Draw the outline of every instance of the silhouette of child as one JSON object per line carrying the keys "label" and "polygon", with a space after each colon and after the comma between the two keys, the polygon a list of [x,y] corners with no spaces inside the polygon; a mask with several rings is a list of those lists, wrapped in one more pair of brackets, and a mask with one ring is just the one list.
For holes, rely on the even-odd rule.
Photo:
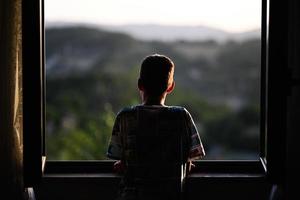
{"label": "silhouette of child", "polygon": [[174,200],[182,198],[184,182],[185,178],[193,165],[192,161],[199,158],[202,158],[205,154],[197,129],[190,114],[185,108],[177,106],[166,106],[165,101],[167,94],[171,93],[175,87],[174,74],[174,64],[171,59],[164,55],[154,54],[146,57],[141,64],[140,75],[138,82],[138,86],[142,100],[142,104],[122,109],[118,114],[115,121],[110,142],[107,153],[108,158],[119,160],[114,165],[114,170],[122,174],[122,179],[119,192],[117,199],[153,200],[166,199]]}

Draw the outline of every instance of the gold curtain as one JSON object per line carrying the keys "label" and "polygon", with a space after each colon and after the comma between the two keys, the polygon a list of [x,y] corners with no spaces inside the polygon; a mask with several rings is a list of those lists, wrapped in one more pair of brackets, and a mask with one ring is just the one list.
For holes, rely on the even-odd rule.
{"label": "gold curtain", "polygon": [[24,193],[22,163],[23,154],[22,153],[23,148],[22,127],[22,62],[21,19],[21,0],[1,0],[0,3],[0,185],[1,197],[6,197],[11,200],[18,199],[23,199]]}

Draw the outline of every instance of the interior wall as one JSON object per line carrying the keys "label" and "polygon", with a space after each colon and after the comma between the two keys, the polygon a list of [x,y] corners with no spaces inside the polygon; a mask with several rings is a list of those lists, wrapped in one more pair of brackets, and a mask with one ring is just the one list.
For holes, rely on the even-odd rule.
{"label": "interior wall", "polygon": [[298,159],[300,151],[299,149],[300,133],[300,108],[299,104],[300,100],[300,37],[300,2],[296,0],[291,0],[289,6],[289,45],[288,49],[289,53],[289,78],[288,82],[290,89],[286,92],[288,92],[288,101],[287,130],[287,146],[286,175],[287,173],[286,181],[287,183],[284,189],[286,190],[286,199],[300,199],[300,196],[298,184],[300,177],[300,163]]}
{"label": "interior wall", "polygon": [[[67,199],[78,200],[100,200],[98,199],[112,200],[116,197],[119,179],[113,178],[75,178],[70,177],[66,178],[53,177],[44,179],[42,184],[39,187],[35,188],[36,196],[38,200],[63,200]],[[206,178],[200,179],[192,181],[188,187],[185,200],[195,200],[199,199],[210,200],[226,199],[235,200],[269,200],[270,192],[271,188],[265,179],[254,178],[244,179],[235,178],[231,179]]]}

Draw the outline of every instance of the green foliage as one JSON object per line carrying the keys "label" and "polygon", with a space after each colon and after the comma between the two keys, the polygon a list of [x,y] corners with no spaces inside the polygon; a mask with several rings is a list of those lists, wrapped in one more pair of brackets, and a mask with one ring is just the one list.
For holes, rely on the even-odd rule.
{"label": "green foliage", "polygon": [[46,30],[47,60],[47,88],[46,95],[47,107],[46,111],[47,125],[47,155],[49,159],[60,160],[84,160],[105,159],[106,152],[116,114],[122,107],[139,104],[140,100],[137,85],[140,61],[147,55],[155,52],[165,54],[171,57],[175,63],[175,76],[176,86],[174,92],[167,97],[166,104],[184,106],[190,111],[199,130],[207,153],[206,159],[223,158],[236,159],[244,159],[246,154],[251,158],[257,158],[259,142],[259,69],[260,40],[252,40],[239,43],[235,42],[229,42],[222,44],[213,41],[199,42],[189,42],[181,41],[170,43],[138,41],[124,34],[107,32],[90,28],[75,27],[71,28],[61,28]]}
{"label": "green foliage", "polygon": [[105,159],[106,152],[112,129],[114,121],[115,113],[111,110],[111,105],[107,104],[106,103],[104,111],[101,115],[97,120],[93,118],[89,119],[82,127],[72,127],[61,129],[57,133],[47,134],[47,155],[49,155],[49,159],[66,160],[86,160]]}

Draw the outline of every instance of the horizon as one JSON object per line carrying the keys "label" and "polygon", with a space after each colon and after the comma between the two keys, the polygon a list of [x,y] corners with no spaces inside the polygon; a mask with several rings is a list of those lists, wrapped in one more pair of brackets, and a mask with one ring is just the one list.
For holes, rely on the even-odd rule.
{"label": "horizon", "polygon": [[213,29],[217,31],[222,31],[231,34],[235,34],[251,32],[260,30],[261,29],[259,26],[251,28],[252,29],[242,30],[238,32],[233,32],[217,27],[206,25],[198,24],[200,25],[190,25],[182,24],[184,25],[178,24],[170,24],[150,23],[134,23],[114,24],[106,24],[104,23],[102,24],[83,22],[63,21],[45,21],[45,27],[51,27],[49,28],[56,27],[62,27],[67,26],[65,27],[72,26],[83,26],[94,28],[112,27],[116,27],[135,26],[152,26],[171,27],[176,27],[180,28],[182,27],[197,28],[201,27],[211,29]]}

